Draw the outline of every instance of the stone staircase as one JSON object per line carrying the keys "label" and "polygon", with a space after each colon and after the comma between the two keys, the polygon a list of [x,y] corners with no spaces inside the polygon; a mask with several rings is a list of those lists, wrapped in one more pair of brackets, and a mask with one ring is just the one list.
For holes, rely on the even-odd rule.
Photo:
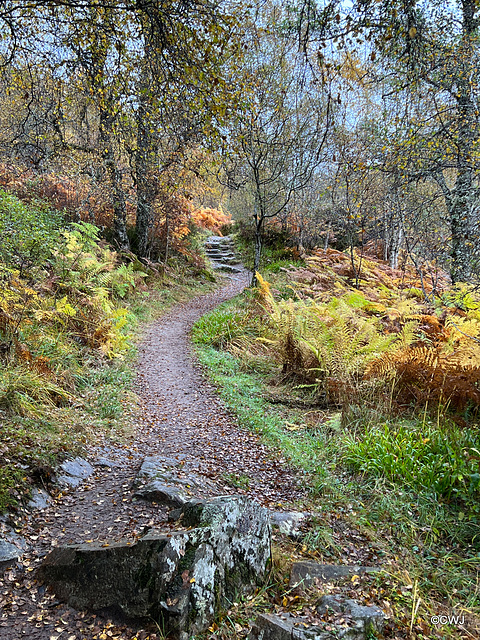
{"label": "stone staircase", "polygon": [[229,236],[222,237],[220,236],[210,236],[205,243],[206,254],[211,263],[213,269],[216,270],[234,274],[235,273],[240,273],[244,270],[234,252],[233,239]]}

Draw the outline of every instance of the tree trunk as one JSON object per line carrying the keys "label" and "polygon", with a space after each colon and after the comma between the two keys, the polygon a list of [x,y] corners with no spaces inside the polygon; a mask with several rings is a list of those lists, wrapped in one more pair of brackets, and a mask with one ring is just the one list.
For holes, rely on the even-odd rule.
{"label": "tree trunk", "polygon": [[476,0],[462,0],[463,24],[463,36],[465,49],[462,53],[468,69],[460,68],[458,72],[457,85],[457,118],[459,123],[458,140],[457,175],[455,185],[446,201],[449,218],[451,234],[451,261],[450,274],[453,282],[466,282],[471,279],[474,267],[475,245],[471,235],[474,227],[473,220],[474,205],[476,197],[471,159],[478,125],[478,117],[476,113],[476,106],[469,80],[470,67],[469,62],[472,56],[473,41],[476,37],[477,21],[475,16],[476,10]]}
{"label": "tree trunk", "polygon": [[326,253],[328,248],[330,236],[331,229],[331,225],[329,221],[327,228],[324,244],[324,252]]}
{"label": "tree trunk", "polygon": [[113,148],[111,141],[112,137],[112,123],[111,119],[106,112],[100,113],[100,132],[103,151],[103,160],[109,182],[113,208],[113,222],[114,240],[117,247],[120,251],[130,251],[130,246],[126,224],[126,203],[122,180],[122,173],[117,164]]}
{"label": "tree trunk", "polygon": [[[141,257],[148,257],[150,246],[150,233],[153,223],[153,209],[155,197],[155,190],[151,182],[152,159],[155,155],[152,146],[152,136],[150,132],[150,124],[148,117],[150,100],[149,95],[149,75],[148,70],[145,65],[141,73],[138,96],[139,104],[137,114],[137,148],[135,173],[136,177],[137,199],[136,225],[135,229],[137,242],[137,254]],[[146,48],[145,57],[148,53],[148,48]]]}
{"label": "tree trunk", "polygon": [[169,227],[169,216],[167,211],[165,219],[166,241],[165,246],[164,267],[166,268],[168,263],[169,251],[169,242],[170,238]]}
{"label": "tree trunk", "polygon": [[112,159],[107,162],[107,171],[109,172],[113,198],[114,220],[114,235],[117,246],[120,251],[130,251],[130,244],[127,232],[126,219],[127,217],[125,196],[122,183],[122,173],[117,165],[111,151]]}
{"label": "tree trunk", "polygon": [[253,274],[251,286],[256,287],[258,283],[256,275],[260,268],[260,264],[261,256],[263,245],[263,218],[259,218],[261,219],[256,220],[255,227],[255,238],[254,259]]}
{"label": "tree trunk", "polygon": [[471,225],[473,202],[472,177],[470,168],[459,171],[451,199],[447,204],[449,216],[451,235],[451,266],[450,270],[452,282],[468,282],[473,274],[473,257],[474,244],[471,237]]}
{"label": "tree trunk", "polygon": [[396,269],[398,268],[398,263],[400,251],[402,245],[403,239],[403,229],[399,220],[395,226],[392,233],[392,241],[390,249],[389,264],[391,268]]}

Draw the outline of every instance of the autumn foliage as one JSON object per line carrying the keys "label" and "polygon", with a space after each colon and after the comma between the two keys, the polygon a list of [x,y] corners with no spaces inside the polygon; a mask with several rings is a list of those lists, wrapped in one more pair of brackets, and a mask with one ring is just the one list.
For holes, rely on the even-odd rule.
{"label": "autumn foliage", "polygon": [[393,269],[380,259],[355,252],[351,254],[329,249],[315,252],[307,258],[305,266],[286,269],[294,296],[288,300],[276,299],[265,282],[260,278],[259,295],[271,326],[262,338],[271,348],[287,374],[309,385],[328,404],[343,404],[358,395],[362,389],[371,394],[373,387],[399,409],[410,405],[433,408],[439,404],[461,412],[468,406],[477,407],[480,403],[480,297],[466,285],[450,288],[445,274],[427,265],[423,273],[418,273],[412,265],[405,264],[402,269]]}
{"label": "autumn foliage", "polygon": [[[0,379],[0,406],[23,414],[35,410],[37,395],[42,395],[45,402],[64,402],[75,387],[72,376],[81,354],[107,358],[121,357],[128,345],[128,337],[125,332],[127,310],[118,303],[143,280],[146,274],[135,270],[134,264],[121,264],[116,253],[100,240],[96,226],[83,222],[64,227],[61,218],[49,210],[22,203],[14,197],[0,191],[0,225],[2,233],[0,244],[0,354],[4,366]],[[38,384],[42,377],[45,384]]]}
{"label": "autumn foliage", "polygon": [[221,230],[222,226],[232,224],[231,216],[218,209],[206,208],[194,209],[192,218],[194,223],[198,226],[213,232],[215,235],[221,235]]}
{"label": "autumn foliage", "polygon": [[39,174],[18,165],[12,166],[2,163],[0,167],[0,187],[16,196],[24,202],[29,203],[36,201],[46,202],[50,208],[60,211],[73,220],[82,220],[94,223],[99,226],[111,226],[113,211],[108,194],[104,187],[84,178],[75,179],[53,172]]}
{"label": "autumn foliage", "polygon": [[[39,175],[30,170],[4,164],[0,164],[0,187],[13,194],[26,204],[43,202],[46,207],[60,212],[70,220],[91,223],[104,230],[111,229],[113,222],[113,209],[110,195],[105,187],[85,178],[74,179],[52,172]],[[150,234],[151,257],[155,260],[168,256],[172,250],[184,255],[191,255],[188,237],[194,227],[200,228],[221,235],[221,227],[231,224],[231,216],[218,209],[198,207],[180,191],[163,184],[156,187],[157,191],[153,206],[153,219]],[[129,228],[133,229],[135,218],[135,210],[132,203],[136,197],[132,189],[127,204],[127,220]]]}

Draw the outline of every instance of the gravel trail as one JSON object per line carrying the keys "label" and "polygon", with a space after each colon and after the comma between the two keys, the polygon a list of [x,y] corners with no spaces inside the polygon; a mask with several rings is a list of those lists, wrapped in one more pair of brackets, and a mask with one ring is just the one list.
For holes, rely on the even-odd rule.
{"label": "gravel trail", "polygon": [[[0,577],[0,640],[104,640],[108,638],[154,640],[160,637],[146,625],[120,619],[114,612],[78,612],[61,603],[42,585],[35,581],[35,569],[49,550],[55,545],[100,540],[136,539],[149,527],[167,527],[168,507],[135,498],[133,484],[145,456],[162,455],[180,460],[183,474],[195,473],[205,478],[205,484],[196,492],[201,496],[230,493],[247,493],[268,507],[300,496],[294,473],[279,456],[260,443],[258,436],[240,429],[196,364],[188,338],[191,327],[196,320],[222,302],[241,292],[248,285],[249,273],[242,271],[230,277],[228,283],[211,293],[176,306],[151,326],[139,350],[136,390],[140,398],[139,417],[131,440],[122,444],[110,443],[91,449],[88,456],[96,472],[74,490],[58,496],[51,505],[33,515],[19,512],[8,524],[27,540],[28,547],[20,563]],[[233,488],[227,481],[230,474],[247,476],[250,480],[248,489]]]}

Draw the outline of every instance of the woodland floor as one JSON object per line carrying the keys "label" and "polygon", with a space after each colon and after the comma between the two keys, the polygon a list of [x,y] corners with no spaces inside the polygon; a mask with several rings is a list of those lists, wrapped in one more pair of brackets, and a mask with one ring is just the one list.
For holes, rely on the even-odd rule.
{"label": "woodland floor", "polygon": [[[89,613],[76,611],[61,603],[34,579],[34,570],[48,551],[56,545],[97,540],[135,539],[149,527],[166,526],[167,508],[134,498],[133,482],[145,456],[158,454],[181,459],[185,473],[193,471],[206,477],[205,494],[247,493],[266,506],[274,507],[278,503],[288,503],[302,496],[295,475],[283,459],[276,456],[253,435],[240,429],[203,376],[190,351],[188,333],[193,323],[207,311],[243,290],[249,276],[245,271],[214,292],[177,306],[150,327],[139,350],[137,388],[140,404],[131,439],[122,444],[107,442],[90,450],[86,455],[97,471],[77,489],[58,496],[50,506],[34,515],[16,515],[16,531],[28,541],[28,550],[17,567],[6,572],[0,582],[0,640],[91,640],[95,638],[156,639],[156,634],[131,622],[114,618],[112,612]],[[249,477],[249,485],[247,490],[230,487],[226,479],[229,474]],[[109,466],[95,465],[102,458],[107,458]]]}

